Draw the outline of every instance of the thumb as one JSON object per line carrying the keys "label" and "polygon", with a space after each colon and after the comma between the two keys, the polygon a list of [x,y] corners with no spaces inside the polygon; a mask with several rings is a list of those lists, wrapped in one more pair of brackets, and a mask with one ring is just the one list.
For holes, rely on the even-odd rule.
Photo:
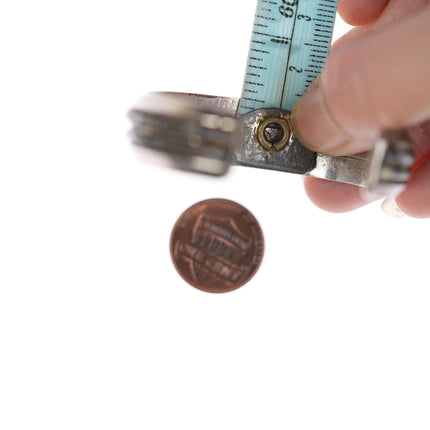
{"label": "thumb", "polygon": [[346,42],[331,53],[325,67],[318,79],[298,102],[293,111],[293,127],[296,135],[304,145],[315,151],[329,153],[333,155],[345,155],[369,150],[376,135],[383,130],[408,127],[430,118],[430,50],[428,46],[430,38],[430,6],[419,15],[415,15],[383,30],[375,31]]}

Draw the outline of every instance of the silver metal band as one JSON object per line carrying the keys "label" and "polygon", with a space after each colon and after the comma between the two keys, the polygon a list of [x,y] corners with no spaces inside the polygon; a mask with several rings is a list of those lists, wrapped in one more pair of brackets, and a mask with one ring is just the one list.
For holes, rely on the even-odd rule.
{"label": "silver metal band", "polygon": [[375,150],[371,152],[341,157],[333,157],[313,152],[304,147],[296,138],[289,122],[290,112],[277,109],[263,109],[254,111],[237,119],[236,116],[239,100],[234,98],[209,96],[183,93],[151,93],[137,104],[129,113],[133,126],[131,133],[132,140],[136,145],[157,151],[165,156],[173,167],[201,173],[216,175],[224,175],[232,164],[294,173],[366,187],[372,192],[391,196],[400,192],[406,184],[414,158],[408,136],[402,131],[390,131],[380,136],[375,143]]}

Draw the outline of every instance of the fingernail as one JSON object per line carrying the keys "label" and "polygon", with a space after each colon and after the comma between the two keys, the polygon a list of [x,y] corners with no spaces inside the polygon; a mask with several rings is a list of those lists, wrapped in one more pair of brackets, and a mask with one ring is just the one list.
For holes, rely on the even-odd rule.
{"label": "fingernail", "polygon": [[292,120],[294,132],[301,143],[312,150],[336,155],[336,152],[348,143],[348,138],[341,130],[333,120],[326,107],[324,102],[322,88],[317,84],[310,87],[310,88],[296,104],[292,113]]}
{"label": "fingernail", "polygon": [[403,218],[405,215],[401,209],[399,207],[396,202],[394,198],[391,198],[384,200],[381,207],[384,213],[390,217],[393,218]]}

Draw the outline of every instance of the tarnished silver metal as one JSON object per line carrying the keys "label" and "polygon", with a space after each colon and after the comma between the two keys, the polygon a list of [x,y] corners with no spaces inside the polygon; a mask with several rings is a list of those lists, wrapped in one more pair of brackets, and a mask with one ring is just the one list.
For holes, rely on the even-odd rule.
{"label": "tarnished silver metal", "polygon": [[383,133],[377,140],[371,157],[371,161],[366,185],[370,192],[389,197],[394,197],[399,194],[404,190],[411,173],[411,169],[415,160],[415,155],[412,149],[410,139],[406,131],[402,130],[394,130]]}
{"label": "tarnished silver metal", "polygon": [[133,143],[142,148],[158,153],[169,166],[179,169],[215,175],[222,175],[227,172],[232,162],[234,147],[239,141],[237,121],[231,115],[232,109],[227,100],[223,100],[216,97],[211,98],[203,97],[204,102],[199,103],[199,96],[188,97],[184,94],[168,93],[151,93],[144,98],[129,111],[129,117],[133,125],[130,135]]}
{"label": "tarnished silver metal", "polygon": [[289,116],[289,112],[277,109],[260,109],[252,112],[240,118],[241,128],[241,144],[235,148],[233,163],[237,165],[296,173],[304,175],[313,169],[316,163],[316,153],[309,150],[299,143],[294,134],[290,138],[289,143],[285,148],[279,151],[275,149],[268,151],[262,148],[258,139],[257,128],[262,118],[266,116],[276,117]]}
{"label": "tarnished silver metal", "polygon": [[370,153],[363,153],[350,156],[343,156],[335,157],[318,153],[316,155],[316,164],[314,168],[305,175],[309,176],[334,181],[356,185],[364,187],[367,185],[367,179],[369,172],[370,159],[371,157]]}
{"label": "tarnished silver metal", "polygon": [[[289,121],[290,112],[278,109],[266,109],[256,110],[239,118],[235,118],[239,100],[235,98],[221,97],[181,93],[152,93],[132,108],[128,115],[133,124],[131,136],[134,143],[141,147],[149,148],[165,155],[171,166],[191,171],[216,175],[226,174],[230,165],[237,165],[289,172],[366,187],[372,192],[389,196],[395,195],[403,189],[409,177],[414,158],[408,136],[403,132],[387,132],[377,139],[374,151],[351,156],[334,157],[313,152],[304,147],[296,138],[294,131],[283,125],[280,121]],[[270,132],[265,142],[261,128],[271,124],[279,124],[282,129],[279,133],[289,133],[282,145],[270,144]]]}

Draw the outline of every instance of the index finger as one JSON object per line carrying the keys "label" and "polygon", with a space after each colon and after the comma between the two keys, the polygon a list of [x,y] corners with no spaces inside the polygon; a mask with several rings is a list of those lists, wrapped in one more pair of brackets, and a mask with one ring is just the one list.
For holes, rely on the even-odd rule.
{"label": "index finger", "polygon": [[375,21],[383,11],[389,0],[339,0],[338,6],[338,10],[343,19],[350,24],[356,26],[369,24]]}

